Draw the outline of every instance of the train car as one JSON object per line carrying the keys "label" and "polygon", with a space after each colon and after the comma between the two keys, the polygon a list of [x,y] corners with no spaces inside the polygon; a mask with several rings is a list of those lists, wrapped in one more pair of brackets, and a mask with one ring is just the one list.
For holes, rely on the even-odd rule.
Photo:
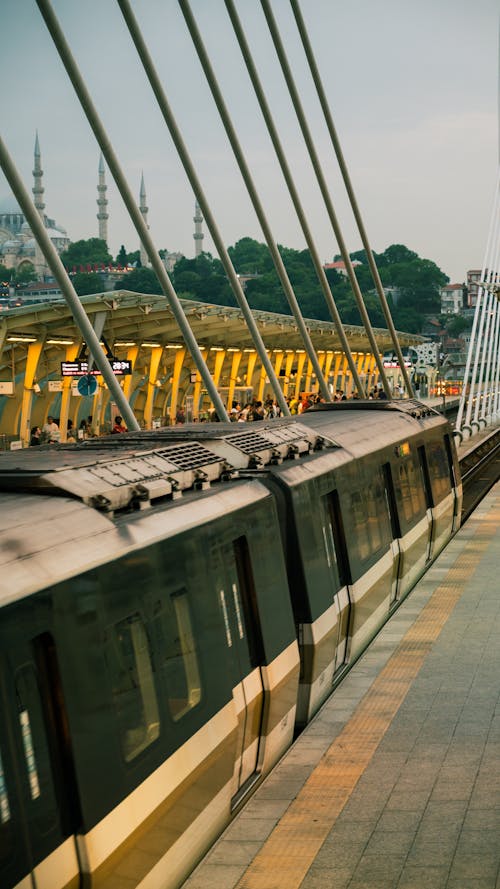
{"label": "train car", "polygon": [[458,464],[448,423],[437,413],[414,402],[351,402],[321,406],[301,416],[301,422],[319,435],[334,440],[339,447],[294,464],[270,467],[266,480],[277,500],[301,656],[301,675],[297,715],[298,725],[307,723],[345,671],[351,665],[458,527],[462,496]]}
{"label": "train car", "polygon": [[343,403],[293,419],[248,425],[222,424],[112,437],[70,446],[14,452],[0,458],[0,698],[0,885],[6,889],[139,886],[177,888],[236,811],[293,740],[294,732],[309,719],[455,528],[461,505],[458,467],[446,422],[415,403]]}

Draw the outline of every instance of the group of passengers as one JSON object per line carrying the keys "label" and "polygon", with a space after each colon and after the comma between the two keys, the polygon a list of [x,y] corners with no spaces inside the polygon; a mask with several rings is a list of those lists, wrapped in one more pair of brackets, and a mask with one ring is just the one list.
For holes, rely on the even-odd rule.
{"label": "group of passengers", "polygon": [[[49,414],[45,424],[41,427],[38,425],[31,427],[30,442],[30,446],[37,446],[43,444],[55,445],[61,443],[61,433],[58,419]],[[94,438],[97,434],[93,426],[92,414],[87,417],[82,419],[77,430],[75,429],[73,421],[69,418],[67,423],[66,438],[66,443],[74,443],[78,440]],[[123,423],[121,416],[116,415],[111,432],[113,434],[127,432],[126,428]]]}
{"label": "group of passengers", "polygon": [[[269,397],[263,402],[255,398],[245,403],[243,407],[239,401],[233,401],[229,414],[231,422],[252,422],[272,419],[282,417],[282,411],[276,399]],[[57,419],[50,415],[43,427],[35,426],[31,427],[30,445],[34,446],[42,444],[58,444],[61,440],[61,435]],[[292,415],[300,414],[314,405],[325,401],[324,397],[317,393],[304,392],[299,397],[293,396],[287,397],[286,402]],[[85,439],[95,437],[96,433],[92,425],[92,415],[81,420],[78,431],[74,429],[73,421],[69,419],[67,425],[66,441],[70,443],[80,439]],[[116,414],[110,434],[119,434],[127,431],[121,416]],[[375,399],[388,399],[383,388],[374,388],[369,395],[370,400]],[[184,407],[179,407],[176,413],[175,422],[178,426],[186,422]],[[335,402],[347,400],[348,397],[342,389],[337,389],[332,397]],[[217,420],[217,416],[214,410],[209,417],[200,417],[200,421]],[[348,398],[358,399],[359,395],[355,391]]]}

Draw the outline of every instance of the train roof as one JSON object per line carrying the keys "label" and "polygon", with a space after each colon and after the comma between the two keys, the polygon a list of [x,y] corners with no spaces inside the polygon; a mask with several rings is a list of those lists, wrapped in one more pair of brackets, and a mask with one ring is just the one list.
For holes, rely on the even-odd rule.
{"label": "train roof", "polygon": [[316,407],[297,418],[285,418],[249,424],[221,423],[194,424],[144,432],[132,432],[104,437],[69,445],[52,445],[11,452],[0,456],[0,491],[69,496],[109,515],[132,508],[146,508],[154,501],[164,498],[176,499],[188,490],[208,488],[213,482],[226,481],[237,476],[240,471],[259,469],[308,456],[320,450],[342,449],[352,457],[358,457],[418,431],[424,422],[444,422],[439,414],[415,401],[385,402],[348,401]]}
{"label": "train roof", "polygon": [[213,481],[225,481],[237,476],[239,471],[297,457],[323,447],[336,447],[336,443],[297,422],[286,420],[252,425],[220,424],[197,425],[189,428],[157,430],[151,433],[127,433],[91,440],[74,445],[46,446],[11,452],[0,457],[0,491],[61,495],[73,497],[98,510],[111,514],[132,507],[145,508],[159,498],[179,498],[183,491],[208,488]]}

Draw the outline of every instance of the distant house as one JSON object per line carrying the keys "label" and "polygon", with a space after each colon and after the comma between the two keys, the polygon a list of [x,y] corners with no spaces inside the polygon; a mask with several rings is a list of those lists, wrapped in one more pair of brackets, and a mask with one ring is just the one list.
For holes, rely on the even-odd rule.
{"label": "distant house", "polygon": [[481,280],[482,274],[481,270],[474,269],[467,272],[467,306],[471,308],[475,307],[477,301],[479,285]]}
{"label": "distant house", "polygon": [[[343,276],[347,276],[347,272],[345,264],[343,260],[339,260],[334,262],[329,263],[325,263],[323,267],[326,270],[334,270]],[[355,267],[362,265],[361,261],[355,260],[352,261],[352,266]]]}
{"label": "distant house", "polygon": [[467,289],[465,285],[461,283],[450,284],[440,288],[441,308],[441,314],[460,314],[466,305],[466,299]]}
{"label": "distant house", "polygon": [[17,305],[52,302],[63,302],[63,297],[62,292],[58,284],[54,282],[37,281],[32,283],[20,286],[15,289],[15,294]]}

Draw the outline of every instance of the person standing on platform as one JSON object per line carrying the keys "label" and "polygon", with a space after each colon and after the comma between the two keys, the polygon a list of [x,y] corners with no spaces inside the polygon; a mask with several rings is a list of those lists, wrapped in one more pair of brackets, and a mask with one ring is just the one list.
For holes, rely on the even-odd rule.
{"label": "person standing on platform", "polygon": [[47,419],[47,423],[43,426],[43,436],[44,442],[51,444],[55,444],[60,442],[60,431],[58,425],[50,414]]}
{"label": "person standing on platform", "polygon": [[41,444],[41,430],[39,426],[33,426],[31,429],[30,442],[30,446],[37,446]]}
{"label": "person standing on platform", "polygon": [[116,415],[113,427],[110,434],[118,434],[123,433],[127,431],[126,427],[123,424],[122,418],[120,415]]}

